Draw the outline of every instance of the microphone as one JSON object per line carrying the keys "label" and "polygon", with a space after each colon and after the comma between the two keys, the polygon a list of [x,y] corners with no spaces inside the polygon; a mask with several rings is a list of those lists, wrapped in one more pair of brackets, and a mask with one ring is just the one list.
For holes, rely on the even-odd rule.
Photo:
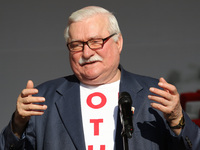
{"label": "microphone", "polygon": [[122,136],[126,136],[125,135],[129,138],[133,137],[132,136],[133,130],[133,125],[132,120],[133,116],[132,107],[132,102],[130,94],[126,92],[123,92],[119,94],[119,98],[118,105],[120,109],[120,115],[121,123],[123,127],[122,132]]}

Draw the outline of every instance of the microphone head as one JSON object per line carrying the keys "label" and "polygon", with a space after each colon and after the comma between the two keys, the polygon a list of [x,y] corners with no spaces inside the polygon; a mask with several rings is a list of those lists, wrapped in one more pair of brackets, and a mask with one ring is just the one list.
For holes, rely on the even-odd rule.
{"label": "microphone head", "polygon": [[132,100],[130,94],[126,92],[123,92],[119,94],[119,99],[118,103],[120,110],[120,114],[121,122],[123,127],[122,132],[122,136],[126,135],[129,139],[130,138],[132,137],[133,129],[133,125],[132,121],[133,113],[131,107],[132,109]]}
{"label": "microphone head", "polygon": [[130,103],[132,106],[132,102],[130,94],[127,92],[121,92],[119,95],[119,99],[118,104],[120,105],[124,103]]}

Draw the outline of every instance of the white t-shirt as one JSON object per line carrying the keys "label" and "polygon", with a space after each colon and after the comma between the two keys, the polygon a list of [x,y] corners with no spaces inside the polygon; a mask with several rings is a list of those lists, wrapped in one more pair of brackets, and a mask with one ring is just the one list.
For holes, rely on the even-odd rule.
{"label": "white t-shirt", "polygon": [[117,118],[118,102],[119,85],[120,81],[117,81],[112,83],[98,86],[89,86],[84,84],[80,84],[81,105],[82,113],[83,126],[85,139],[86,147],[87,150],[110,150],[114,149],[114,144],[116,129]]}

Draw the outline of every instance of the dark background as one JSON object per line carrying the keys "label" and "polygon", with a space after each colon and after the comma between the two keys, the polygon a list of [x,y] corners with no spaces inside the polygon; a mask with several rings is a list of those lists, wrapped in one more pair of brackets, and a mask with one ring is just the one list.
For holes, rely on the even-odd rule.
{"label": "dark background", "polygon": [[67,75],[72,73],[68,60],[68,53],[63,36],[64,29],[67,23],[68,16],[74,11],[88,5],[96,5],[104,7],[114,13],[118,20],[124,39],[124,45],[121,57],[121,64],[128,70],[132,72],[157,78],[163,76],[170,82],[176,85],[180,93],[191,91],[195,91],[200,88],[200,9],[200,1],[179,0],[170,1],[138,0],[123,0],[119,1],[109,0],[60,0],[54,1],[50,0],[38,1],[20,0],[10,1],[0,1],[0,87],[0,131],[7,125],[16,106],[16,101],[19,94],[26,85],[27,80],[30,79],[37,85],[45,81]]}

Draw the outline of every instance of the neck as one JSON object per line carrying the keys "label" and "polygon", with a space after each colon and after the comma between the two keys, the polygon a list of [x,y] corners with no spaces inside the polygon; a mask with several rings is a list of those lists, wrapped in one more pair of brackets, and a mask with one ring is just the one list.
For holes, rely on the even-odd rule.
{"label": "neck", "polygon": [[88,85],[97,86],[101,85],[106,84],[112,83],[117,81],[120,80],[121,74],[121,72],[118,68],[116,72],[114,75],[114,77],[113,75],[110,79],[108,78],[109,79],[105,78],[107,79],[97,80],[97,78],[90,80],[83,80],[79,82],[82,82],[84,84]]}

